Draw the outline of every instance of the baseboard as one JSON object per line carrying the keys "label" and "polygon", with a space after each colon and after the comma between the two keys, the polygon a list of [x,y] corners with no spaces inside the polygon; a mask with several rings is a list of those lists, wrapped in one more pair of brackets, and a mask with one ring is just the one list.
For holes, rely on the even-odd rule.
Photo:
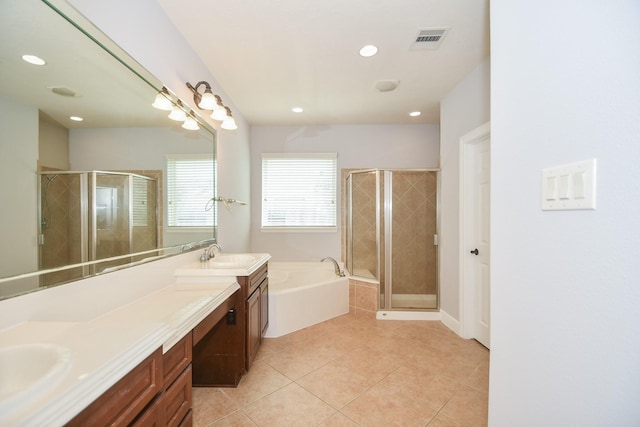
{"label": "baseboard", "polygon": [[444,325],[453,331],[453,332],[462,337],[461,325],[459,321],[444,311],[441,310],[440,315],[441,313],[441,320]]}
{"label": "baseboard", "polygon": [[381,320],[428,320],[432,321],[436,320],[441,320],[441,313],[438,311],[409,311],[381,310],[376,312],[376,319]]}

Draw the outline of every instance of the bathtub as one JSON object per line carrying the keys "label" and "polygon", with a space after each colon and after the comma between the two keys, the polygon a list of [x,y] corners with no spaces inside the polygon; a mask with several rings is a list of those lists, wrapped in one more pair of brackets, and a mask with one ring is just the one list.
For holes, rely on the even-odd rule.
{"label": "bathtub", "polygon": [[273,339],[349,312],[349,282],[347,277],[338,277],[335,273],[333,264],[328,262],[269,262],[269,325],[266,332],[265,337]]}

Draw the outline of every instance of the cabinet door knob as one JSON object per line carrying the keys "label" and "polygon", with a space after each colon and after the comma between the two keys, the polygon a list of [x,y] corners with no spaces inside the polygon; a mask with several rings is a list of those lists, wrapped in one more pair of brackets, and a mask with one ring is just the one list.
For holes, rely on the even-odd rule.
{"label": "cabinet door knob", "polygon": [[477,248],[475,249],[470,251],[470,253],[476,255],[476,257],[479,253],[478,249]]}

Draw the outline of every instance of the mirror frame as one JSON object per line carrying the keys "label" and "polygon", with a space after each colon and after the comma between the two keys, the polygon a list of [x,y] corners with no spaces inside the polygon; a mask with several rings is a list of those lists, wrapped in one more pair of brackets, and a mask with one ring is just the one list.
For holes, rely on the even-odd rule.
{"label": "mirror frame", "polygon": [[[189,108],[189,104],[180,99],[168,88],[87,19],[68,3],[54,0],[38,0],[45,6],[51,9],[51,12],[65,20],[85,37],[89,38],[97,48],[101,49],[131,73],[134,79],[140,79],[156,93],[164,92],[174,105],[181,104],[183,109],[194,117],[202,129],[210,134],[214,159],[216,158],[217,137],[215,129],[199,116],[197,112]],[[38,287],[14,294],[4,296],[0,295],[0,300],[12,298],[94,276],[100,275],[165,258],[171,256],[200,249],[217,241],[217,225],[213,225],[210,239],[201,240],[122,255],[52,268],[33,271],[4,277],[0,277],[0,286],[12,282],[79,267],[88,267],[129,258],[136,260],[122,264],[94,273],[85,274],[72,280]],[[154,100],[150,99],[148,108],[152,108],[150,104]],[[218,180],[214,175],[214,182]],[[216,194],[211,195],[215,198]]]}

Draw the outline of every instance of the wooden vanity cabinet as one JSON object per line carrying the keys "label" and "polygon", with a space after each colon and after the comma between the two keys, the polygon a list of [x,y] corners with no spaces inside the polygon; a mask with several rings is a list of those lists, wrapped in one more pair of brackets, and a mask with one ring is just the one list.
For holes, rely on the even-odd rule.
{"label": "wooden vanity cabinet", "polygon": [[130,425],[158,395],[162,392],[164,382],[162,349],[159,348],[86,408],[69,422],[66,426],[100,426],[104,425],[119,426]]}
{"label": "wooden vanity cabinet", "polygon": [[180,341],[165,353],[163,357],[163,369],[165,389],[162,398],[163,423],[159,425],[171,427],[190,425],[189,423],[185,424],[185,419],[191,419],[189,416],[192,410],[192,350],[193,344],[192,333],[190,332]]}
{"label": "wooden vanity cabinet", "polygon": [[69,422],[67,426],[101,426],[106,425],[117,426],[156,427],[182,427],[191,426],[192,398],[191,368],[192,352],[192,334],[190,333],[163,355],[161,347],[157,350]]}
{"label": "wooden vanity cabinet", "polygon": [[245,306],[242,291],[238,290],[218,307],[193,330],[193,385],[209,387],[236,387],[245,371]]}
{"label": "wooden vanity cabinet", "polygon": [[246,310],[246,347],[245,368],[248,371],[258,351],[264,335],[268,326],[268,263],[266,263],[249,276],[238,276],[237,280],[240,285],[244,297]]}

